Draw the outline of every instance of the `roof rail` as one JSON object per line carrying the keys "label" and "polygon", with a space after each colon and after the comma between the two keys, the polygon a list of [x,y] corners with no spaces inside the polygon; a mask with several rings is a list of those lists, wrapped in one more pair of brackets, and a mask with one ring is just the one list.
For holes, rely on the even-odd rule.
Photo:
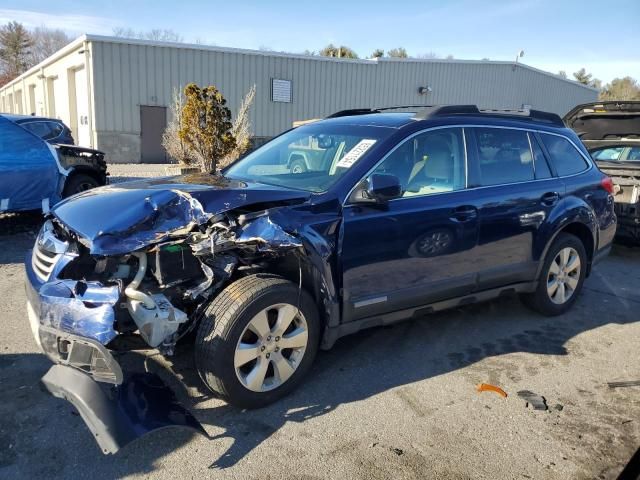
{"label": "roof rail", "polygon": [[332,118],[336,118],[346,116],[361,115],[373,113],[377,113],[377,110],[368,108],[361,108],[357,109],[352,109],[342,110],[334,113],[326,117],[327,119]]}
{"label": "roof rail", "polygon": [[349,109],[336,112],[326,117],[327,118],[334,118],[346,116],[363,115],[365,114],[378,113],[389,110],[404,109],[409,108],[422,109],[426,105],[422,104],[420,105],[402,105],[381,107]]}
{"label": "roof rail", "polygon": [[518,116],[526,119],[544,122],[552,124],[556,126],[565,127],[563,121],[559,115],[553,113],[529,109],[480,109],[475,105],[445,105],[441,106],[428,106],[416,114],[414,118],[422,120],[439,116],[462,115],[485,115],[499,117],[503,117]]}

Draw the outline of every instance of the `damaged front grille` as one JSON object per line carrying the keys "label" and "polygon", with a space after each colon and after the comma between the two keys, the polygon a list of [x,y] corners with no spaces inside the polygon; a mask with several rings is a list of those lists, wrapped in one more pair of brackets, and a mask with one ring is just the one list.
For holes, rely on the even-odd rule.
{"label": "damaged front grille", "polygon": [[53,226],[51,221],[46,221],[36,240],[32,254],[32,266],[35,273],[40,280],[44,282],[48,280],[56,264],[60,258],[66,251],[68,247],[68,243],[56,238]]}
{"label": "damaged front grille", "polygon": [[52,273],[54,267],[61,255],[47,250],[42,246],[38,244],[36,244],[33,250],[32,257],[32,266],[39,279],[43,281],[47,281]]}

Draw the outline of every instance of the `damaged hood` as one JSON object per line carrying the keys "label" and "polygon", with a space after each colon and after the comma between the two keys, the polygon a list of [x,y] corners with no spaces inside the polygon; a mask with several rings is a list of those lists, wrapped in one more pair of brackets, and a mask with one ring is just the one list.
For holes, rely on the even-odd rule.
{"label": "damaged hood", "polygon": [[608,102],[599,102],[579,105],[570,111],[564,118],[566,125],[575,131],[588,149],[612,145],[621,145],[640,140],[640,101],[612,101]]}
{"label": "damaged hood", "polygon": [[75,233],[93,254],[112,255],[128,253],[174,236],[188,233],[193,227],[207,222],[212,216],[236,209],[249,208],[253,210],[281,205],[301,203],[309,199],[311,193],[275,186],[234,180],[207,174],[194,174],[183,176],[142,180],[89,190],[57,204],[52,210],[52,215],[68,229]]}

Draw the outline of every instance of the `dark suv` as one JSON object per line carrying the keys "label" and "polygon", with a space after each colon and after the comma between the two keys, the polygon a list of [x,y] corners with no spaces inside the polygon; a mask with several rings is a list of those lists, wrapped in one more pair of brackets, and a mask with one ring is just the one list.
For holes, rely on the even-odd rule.
{"label": "dark suv", "polygon": [[5,118],[21,126],[51,144],[74,145],[75,143],[70,129],[62,120],[54,118],[26,115],[4,114]]}
{"label": "dark suv", "polygon": [[[611,180],[597,169],[575,133],[565,127],[558,116],[542,112],[479,111],[475,106],[430,107],[415,113],[390,113],[379,110],[351,110],[286,132],[216,175],[202,174],[134,182],[82,193],[54,207],[26,263],[30,321],[37,340],[55,364],[43,380],[50,392],[73,401],[105,451],[113,451],[139,433],[161,425],[157,412],[168,418],[174,407],[154,405],[153,425],[146,427],[139,411],[116,425],[114,418],[131,409],[104,406],[120,401],[133,402],[131,392],[141,396],[145,388],[129,385],[146,377],[121,371],[126,350],[143,345],[170,356],[177,342],[192,342],[198,374],[206,386],[233,404],[251,408],[267,405],[295,388],[308,372],[318,348],[330,348],[339,337],[361,330],[513,293],[521,294],[526,303],[545,315],[560,315],[573,305],[592,266],[609,251],[616,227]],[[315,169],[293,173],[286,163],[292,149],[312,143],[318,151]],[[117,394],[102,394],[94,380],[113,385]],[[162,401],[158,395],[137,402],[146,407]]]}

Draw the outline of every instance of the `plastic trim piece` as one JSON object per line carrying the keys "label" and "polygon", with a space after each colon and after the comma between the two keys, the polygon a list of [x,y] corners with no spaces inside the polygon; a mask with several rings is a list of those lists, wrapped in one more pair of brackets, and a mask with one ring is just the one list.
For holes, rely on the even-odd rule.
{"label": "plastic trim piece", "polygon": [[41,380],[44,386],[53,396],[67,400],[76,408],[104,454],[113,454],[127,444],[152,431],[174,426],[186,427],[207,436],[206,432],[200,423],[177,400],[174,393],[154,374],[135,374],[124,381],[123,385],[106,390],[87,375],[71,367],[62,365],[54,365]]}

